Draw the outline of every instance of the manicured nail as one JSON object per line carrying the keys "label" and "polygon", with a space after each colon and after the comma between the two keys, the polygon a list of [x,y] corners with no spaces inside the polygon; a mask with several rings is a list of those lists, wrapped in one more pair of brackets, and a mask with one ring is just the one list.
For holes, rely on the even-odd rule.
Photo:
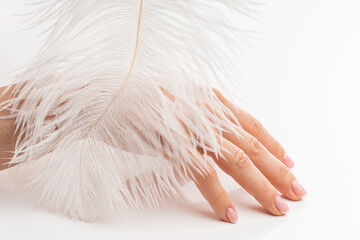
{"label": "manicured nail", "polygon": [[229,207],[226,211],[226,213],[225,211],[226,216],[231,223],[235,223],[238,219],[238,216],[236,212],[233,208]]}
{"label": "manicured nail", "polygon": [[284,164],[289,168],[293,168],[295,164],[294,163],[292,159],[286,154],[285,153],[283,160]]}
{"label": "manicured nail", "polygon": [[279,196],[278,195],[275,199],[275,204],[279,211],[283,213],[284,212],[286,212],[290,209],[289,208],[286,202]]}
{"label": "manicured nail", "polygon": [[302,185],[296,180],[294,180],[292,184],[292,189],[294,193],[298,196],[302,196],[306,195],[307,192],[306,191]]}

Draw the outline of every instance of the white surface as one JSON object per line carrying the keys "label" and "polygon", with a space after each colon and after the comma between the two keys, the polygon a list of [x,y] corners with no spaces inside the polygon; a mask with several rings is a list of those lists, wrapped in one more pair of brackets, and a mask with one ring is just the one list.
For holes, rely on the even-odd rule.
{"label": "white surface", "polygon": [[[359,111],[360,97],[359,90],[360,70],[360,4],[358,0],[275,0],[269,2],[265,9],[267,13],[262,19],[264,23],[263,28],[268,34],[261,36],[261,40],[254,43],[259,51],[250,53],[250,59],[239,65],[243,70],[245,79],[244,88],[238,90],[245,102],[241,105],[258,117],[263,123],[283,145],[295,161],[294,172],[309,194],[300,202],[287,201],[290,206],[290,211],[286,216],[276,217],[267,214],[256,201],[227,176],[221,175],[222,181],[239,212],[239,220],[237,224],[230,224],[219,221],[191,183],[184,187],[189,202],[181,204],[173,203],[168,207],[91,224],[72,221],[47,212],[25,194],[17,191],[9,179],[7,170],[0,173],[0,239],[172,239],[360,239],[359,173],[360,161],[359,153],[360,117]],[[7,72],[12,71],[24,65],[36,52],[39,46],[39,40],[33,31],[16,32],[20,27],[19,19],[12,15],[23,10],[19,1],[9,0],[0,0],[0,85],[5,85],[9,79]]]}

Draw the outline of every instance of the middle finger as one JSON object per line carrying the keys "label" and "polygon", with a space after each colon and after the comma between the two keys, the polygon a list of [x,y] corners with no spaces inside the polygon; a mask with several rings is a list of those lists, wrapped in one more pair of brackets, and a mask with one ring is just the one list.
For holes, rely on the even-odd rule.
{"label": "middle finger", "polygon": [[223,137],[227,139],[235,145],[244,150],[244,152],[248,155],[255,165],[274,186],[283,194],[288,198],[292,200],[300,200],[301,196],[296,195],[292,189],[292,184],[296,179],[292,172],[281,162],[275,157],[254,137],[239,127],[235,125],[236,130],[242,137],[237,137],[236,134],[229,132],[223,132]]}
{"label": "middle finger", "polygon": [[229,175],[250,194],[266,209],[271,213],[275,215],[282,215],[282,212],[286,212],[288,208],[285,202],[279,195],[278,191],[271,184],[268,180],[259,170],[245,153],[231,142],[218,135],[218,140],[222,147],[221,152],[222,156],[214,156],[214,152],[210,154],[222,170]]}

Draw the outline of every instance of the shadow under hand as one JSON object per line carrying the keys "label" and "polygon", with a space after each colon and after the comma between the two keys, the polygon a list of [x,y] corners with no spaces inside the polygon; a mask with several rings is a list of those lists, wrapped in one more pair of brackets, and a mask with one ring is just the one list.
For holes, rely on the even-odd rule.
{"label": "shadow under hand", "polygon": [[[265,235],[289,221],[289,217],[287,215],[279,216],[275,216],[271,214],[266,210],[250,195],[242,187],[237,189],[233,190],[228,193],[232,201],[238,212],[239,217],[236,226],[225,222],[221,225],[215,224],[219,227],[224,226],[230,226],[226,228],[227,234],[233,234],[237,237],[244,237],[244,239],[257,239]],[[203,218],[212,219],[214,223],[221,221],[219,217],[214,212],[205,200],[193,202],[188,201],[181,203],[174,203],[181,212],[186,212],[187,214],[194,215],[194,218],[201,216]]]}

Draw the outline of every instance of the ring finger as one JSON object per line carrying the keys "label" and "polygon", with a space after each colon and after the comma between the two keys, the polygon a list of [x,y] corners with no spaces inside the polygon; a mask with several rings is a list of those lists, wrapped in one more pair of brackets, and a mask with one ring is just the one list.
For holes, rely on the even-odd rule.
{"label": "ring finger", "polygon": [[292,200],[297,200],[301,199],[301,195],[297,195],[293,190],[297,188],[293,186],[298,184],[295,177],[291,171],[281,162],[275,157],[254,137],[239,127],[235,126],[236,131],[243,137],[238,137],[233,133],[227,132],[223,132],[223,137],[225,138],[244,151],[250,158],[255,165],[262,173],[271,183],[275,187],[288,198]]}
{"label": "ring finger", "polygon": [[267,179],[259,170],[250,159],[245,152],[226,139],[218,135],[217,136],[222,148],[221,152],[222,156],[215,157],[213,153],[211,155],[221,169],[230,176],[249,193],[266,209],[271,213],[275,215],[280,215],[288,210],[288,207],[284,200],[280,197],[278,192]]}

